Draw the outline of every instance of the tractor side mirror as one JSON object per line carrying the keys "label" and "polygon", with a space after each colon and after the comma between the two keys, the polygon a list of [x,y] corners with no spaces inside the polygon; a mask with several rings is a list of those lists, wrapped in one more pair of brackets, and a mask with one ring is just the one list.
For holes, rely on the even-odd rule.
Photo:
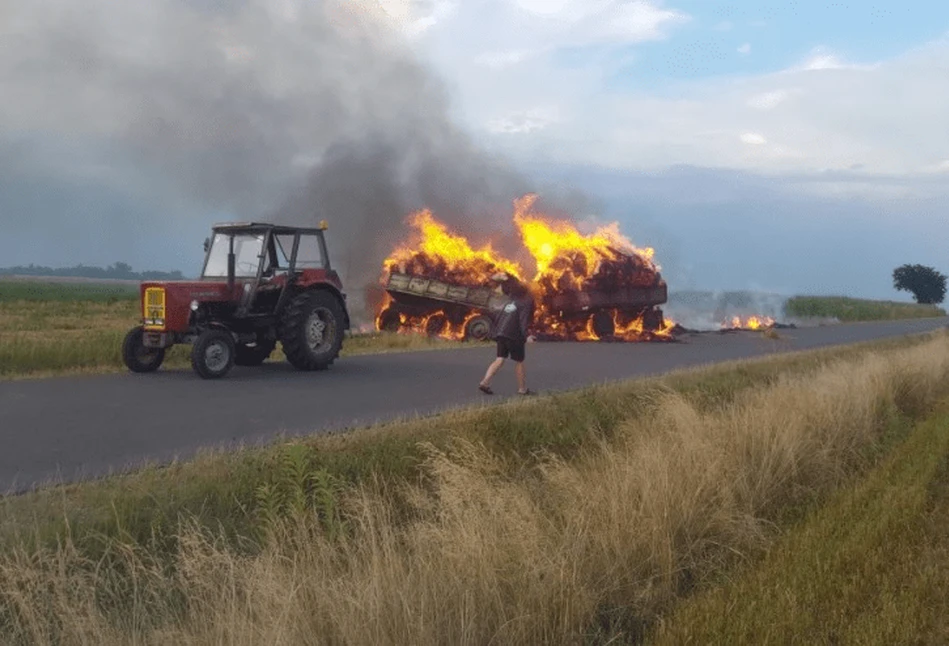
{"label": "tractor side mirror", "polygon": [[210,238],[205,238],[203,243],[203,247],[205,254],[209,251],[211,243]]}

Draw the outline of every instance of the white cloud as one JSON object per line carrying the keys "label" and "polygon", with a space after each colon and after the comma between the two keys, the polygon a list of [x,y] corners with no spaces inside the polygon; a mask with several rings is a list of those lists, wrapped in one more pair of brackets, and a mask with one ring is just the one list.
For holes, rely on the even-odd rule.
{"label": "white cloud", "polygon": [[767,143],[767,139],[762,135],[758,133],[752,132],[745,132],[740,135],[740,140],[746,144],[759,146]]}
{"label": "white cloud", "polygon": [[411,39],[417,39],[441,22],[449,18],[454,12],[456,8],[455,2],[448,0],[376,0],[381,8],[399,28],[405,36]]}
{"label": "white cloud", "polygon": [[486,52],[476,57],[475,61],[479,64],[487,67],[497,69],[512,66],[522,62],[529,58],[538,54],[539,52],[535,50],[509,50],[505,51],[498,51]]}
{"label": "white cloud", "polygon": [[780,89],[754,95],[748,100],[747,105],[759,110],[770,110],[775,108],[786,100],[790,94],[788,90]]}
{"label": "white cloud", "polygon": [[[949,109],[949,80],[943,72],[949,64],[949,38],[928,44],[887,61],[853,63],[827,50],[814,50],[802,64],[770,73],[677,83],[674,91],[654,95],[627,82],[625,90],[604,93],[602,85],[574,88],[560,84],[560,92],[551,92],[543,98],[559,105],[562,118],[555,129],[537,130],[530,137],[510,141],[496,140],[508,153],[573,163],[598,164],[620,169],[652,170],[679,164],[745,169],[772,174],[818,172],[822,169],[846,170],[867,178],[885,174],[911,176],[925,171],[946,173],[949,132],[942,124]],[[559,73],[537,62],[523,70],[524,74],[545,74],[555,84]],[[845,191],[903,191],[906,187],[874,188],[870,178],[860,187],[850,181]]]}
{"label": "white cloud", "polygon": [[487,131],[498,134],[525,134],[544,129],[560,120],[558,110],[554,107],[538,107],[492,119],[487,124]]}
{"label": "white cloud", "polygon": [[745,43],[737,48],[738,53],[745,55],[749,54],[751,51],[751,47],[750,43]]}

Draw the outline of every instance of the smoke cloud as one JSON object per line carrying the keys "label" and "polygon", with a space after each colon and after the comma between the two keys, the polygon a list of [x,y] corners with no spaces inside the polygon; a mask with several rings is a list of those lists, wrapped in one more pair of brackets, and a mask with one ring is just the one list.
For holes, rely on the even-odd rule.
{"label": "smoke cloud", "polygon": [[511,220],[512,200],[529,191],[542,190],[552,211],[568,213],[590,206],[583,197],[534,185],[501,160],[483,151],[451,118],[451,100],[443,84],[413,54],[388,16],[375,3],[337,0],[167,0],[84,1],[36,0],[5,5],[0,16],[0,89],[7,100],[0,102],[0,130],[100,144],[103,149],[122,152],[121,161],[92,158],[98,177],[127,178],[131,163],[137,175],[171,187],[213,213],[228,212],[241,219],[271,219],[308,226],[327,218],[332,256],[350,292],[359,297],[378,278],[384,256],[408,233],[402,221],[409,212],[425,206],[462,233],[511,253],[517,238]]}

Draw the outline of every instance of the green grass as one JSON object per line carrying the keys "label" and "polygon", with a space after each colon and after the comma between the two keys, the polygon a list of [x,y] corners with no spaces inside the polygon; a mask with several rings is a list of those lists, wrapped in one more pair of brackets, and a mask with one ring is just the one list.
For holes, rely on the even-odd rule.
{"label": "green grass", "polygon": [[625,418],[648,410],[657,393],[670,388],[682,393],[704,411],[727,405],[741,392],[780,380],[783,375],[812,371],[834,361],[858,357],[869,349],[890,350],[912,347],[939,333],[739,362],[686,371],[662,378],[630,381],[494,406],[464,409],[437,416],[405,420],[334,435],[317,436],[284,444],[276,439],[273,446],[222,453],[203,451],[195,459],[83,483],[51,487],[32,493],[0,499],[0,544],[28,526],[34,528],[33,538],[44,544],[57,540],[68,530],[75,537],[127,535],[146,542],[156,527],[171,531],[182,514],[207,525],[220,527],[230,536],[255,535],[255,493],[261,485],[281,480],[281,464],[289,451],[304,461],[310,471],[326,472],[332,479],[354,484],[380,479],[384,481],[413,480],[424,457],[419,445],[422,441],[443,447],[449,435],[482,444],[499,453],[527,457],[542,449],[566,457],[574,456],[584,445],[610,435]]}
{"label": "green grass", "polygon": [[[400,617],[398,594],[410,610],[417,596],[425,591],[425,622],[409,611],[398,635],[389,632],[377,643],[460,643],[457,639],[411,641],[412,630],[430,631],[433,615],[449,629],[466,619],[460,609],[477,609],[469,618],[490,635],[499,607],[539,608],[560,594],[588,588],[596,595],[571,597],[590,607],[564,606],[568,616],[594,620],[584,632],[596,641],[639,632],[657,612],[688,592],[682,568],[694,570],[702,582],[728,564],[728,555],[759,541],[758,522],[779,533],[801,518],[785,507],[815,502],[907,436],[912,420],[927,416],[935,393],[945,394],[946,332],[742,362],[504,404],[221,455],[206,454],[191,462],[0,499],[0,575],[20,586],[8,593],[25,617],[62,620],[74,630],[88,630],[90,643],[129,643],[128,635],[109,633],[102,618],[139,634],[159,624],[171,631],[223,627],[252,611],[243,643],[252,643],[273,621],[307,635],[305,622],[326,617],[313,609],[329,587],[306,583],[327,576],[340,600],[333,622],[360,611],[364,627],[378,602]],[[387,506],[374,520],[421,546],[405,570],[363,570],[376,563],[402,563],[398,540],[381,547],[358,542],[346,520],[371,517],[337,515],[357,486],[381,494]],[[538,613],[517,619],[540,623],[534,639],[516,640],[517,622],[499,622],[511,631],[496,643],[565,642],[565,632]],[[890,531],[889,504],[869,508],[856,536],[871,535],[874,516]],[[239,615],[227,615],[217,601],[233,592],[231,573],[246,571],[261,575],[241,579],[235,598]],[[919,510],[917,498],[901,496],[900,487],[916,481],[900,477],[883,487],[893,502]],[[279,534],[281,518],[316,522],[314,534]],[[849,540],[851,523],[829,523],[821,541]],[[942,458],[946,448],[930,434],[916,442]],[[376,576],[378,595],[364,582],[347,589],[351,575]],[[569,498],[594,510],[574,523],[581,510],[562,503]],[[284,621],[279,600],[299,604]],[[498,589],[469,585],[469,575],[485,586],[503,578]],[[733,518],[712,508],[720,504],[739,513]],[[904,461],[929,474],[926,460]],[[191,526],[214,537],[201,544]],[[428,578],[414,579],[418,567],[430,567]],[[216,641],[207,635],[177,644]],[[338,580],[324,571],[343,566]],[[853,371],[869,376],[854,386]],[[866,505],[857,502],[851,522]],[[861,564],[857,552],[845,565]],[[535,547],[529,536],[545,537]]]}
{"label": "green grass", "polygon": [[785,306],[785,315],[796,317],[836,318],[843,322],[850,322],[905,319],[939,317],[947,315],[945,310],[934,305],[922,305],[911,303],[858,299],[846,297],[816,296],[797,296],[789,299]]}
{"label": "green grass", "polygon": [[946,404],[942,410],[920,425],[868,476],[841,491],[784,538],[760,564],[726,584],[694,598],[666,619],[664,628],[651,643],[660,644],[700,643],[705,644],[935,644],[949,643],[949,412]]}
{"label": "green grass", "polygon": [[89,283],[79,282],[46,282],[39,280],[0,280],[0,303],[35,302],[73,302],[114,303],[120,301],[135,302],[139,294],[138,285],[132,284]]}

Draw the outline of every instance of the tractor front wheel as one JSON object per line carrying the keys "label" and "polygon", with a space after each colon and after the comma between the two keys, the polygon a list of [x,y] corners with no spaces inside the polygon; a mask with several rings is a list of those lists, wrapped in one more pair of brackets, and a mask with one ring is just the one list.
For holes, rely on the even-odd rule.
{"label": "tractor front wheel", "polygon": [[295,297],[286,309],[280,327],[279,337],[284,353],[291,364],[299,370],[324,370],[330,366],[338,356],[342,347],[344,332],[343,326],[344,312],[337,298],[331,292],[320,290],[306,291]]}
{"label": "tractor front wheel", "polygon": [[218,379],[228,373],[235,363],[236,345],[232,336],[229,332],[217,329],[212,329],[201,333],[192,346],[191,361],[194,371],[201,377],[205,379]]}
{"label": "tractor front wheel", "polygon": [[124,363],[130,371],[138,373],[146,373],[156,371],[163,362],[165,354],[164,348],[149,348],[144,345],[144,330],[140,327],[135,327],[128,332],[124,339],[122,347],[122,355]]}

